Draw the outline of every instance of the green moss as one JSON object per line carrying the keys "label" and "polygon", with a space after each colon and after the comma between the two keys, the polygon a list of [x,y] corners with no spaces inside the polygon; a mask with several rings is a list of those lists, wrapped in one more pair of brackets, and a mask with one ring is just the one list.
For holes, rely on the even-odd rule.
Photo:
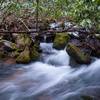
{"label": "green moss", "polygon": [[11,43],[11,48],[15,50],[17,50],[17,45],[15,43]]}
{"label": "green moss", "polygon": [[29,63],[31,59],[30,58],[30,52],[28,47],[26,47],[24,51],[20,53],[20,55],[16,58],[16,62],[19,63]]}
{"label": "green moss", "polygon": [[31,42],[32,44],[32,39],[28,36],[30,35],[28,35],[24,33],[25,34],[19,34],[17,37],[17,41],[16,41],[19,46],[30,46]]}
{"label": "green moss", "polygon": [[70,38],[68,34],[66,33],[57,33],[54,40],[53,47],[56,49],[64,49]]}
{"label": "green moss", "polygon": [[35,61],[39,59],[40,55],[37,49],[33,46],[31,49],[30,53],[31,59]]}
{"label": "green moss", "polygon": [[29,47],[25,47],[25,50],[19,54],[20,55],[16,58],[16,62],[19,63],[28,63],[33,60],[34,61],[38,60],[40,56],[40,55],[36,48],[34,46],[30,48]]}
{"label": "green moss", "polygon": [[71,57],[75,59],[75,61],[77,61],[79,63],[90,63],[90,56],[89,55],[84,53],[85,52],[82,52],[80,48],[77,47],[71,43],[69,43],[66,50],[67,50],[67,51]]}

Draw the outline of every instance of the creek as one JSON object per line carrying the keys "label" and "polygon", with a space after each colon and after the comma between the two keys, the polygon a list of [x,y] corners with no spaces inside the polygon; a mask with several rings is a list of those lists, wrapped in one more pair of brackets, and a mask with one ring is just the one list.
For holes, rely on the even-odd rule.
{"label": "creek", "polygon": [[96,59],[89,65],[81,65],[77,67],[72,67],[70,64],[70,58],[68,54],[67,54],[65,50],[59,50],[59,51],[52,48],[52,43],[41,43],[40,46],[43,51],[42,55],[40,60],[36,62],[31,62],[30,64],[26,65],[11,65],[11,66],[0,64],[0,74],[1,72],[0,79],[0,100],[84,100],[80,98],[83,95],[87,95],[92,96],[96,99],[93,100],[99,100],[100,96],[100,59]]}

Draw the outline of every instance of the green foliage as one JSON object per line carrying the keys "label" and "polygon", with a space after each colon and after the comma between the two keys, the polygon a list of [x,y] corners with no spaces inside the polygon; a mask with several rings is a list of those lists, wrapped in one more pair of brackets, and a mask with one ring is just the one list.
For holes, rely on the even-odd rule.
{"label": "green foliage", "polygon": [[85,27],[85,26],[90,28],[94,25],[98,24],[100,20],[100,14],[99,10],[100,10],[99,8],[100,6],[98,5],[96,0],[76,0],[71,4],[68,5],[70,6],[69,9],[68,15],[70,16],[74,16],[73,17],[75,20],[77,22],[81,25]]}
{"label": "green foliage", "polygon": [[[99,26],[100,20],[100,0],[39,0],[39,14],[40,18],[56,18],[56,19],[60,17],[65,16],[72,17],[76,23],[77,22],[80,26],[81,25],[84,27],[91,28],[95,26],[96,28],[100,28],[100,24]],[[30,16],[30,15],[34,16],[36,12],[36,0],[28,0],[30,1],[26,0],[1,0],[0,3],[0,7],[1,11],[2,11],[6,12],[5,11],[13,13],[18,16],[20,17],[25,16]],[[23,11],[23,10],[27,11],[26,13],[24,12]]]}

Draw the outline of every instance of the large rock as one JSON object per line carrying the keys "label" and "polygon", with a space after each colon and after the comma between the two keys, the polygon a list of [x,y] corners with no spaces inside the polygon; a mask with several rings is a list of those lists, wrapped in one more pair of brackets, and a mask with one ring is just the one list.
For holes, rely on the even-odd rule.
{"label": "large rock", "polygon": [[8,60],[8,59],[12,58],[13,59],[18,63],[28,63],[33,60],[36,60],[34,61],[38,60],[38,59],[40,56],[39,49],[40,49],[39,45],[40,43],[39,41],[35,41],[33,42],[31,38],[28,34],[22,33],[20,34],[14,34],[13,37],[15,41],[14,42],[2,39],[0,39],[0,59],[3,60],[3,58]]}
{"label": "large rock", "polygon": [[16,62],[19,63],[29,63],[31,59],[30,56],[30,52],[28,47],[26,47],[24,51],[20,53],[20,55],[16,58]]}
{"label": "large rock", "polygon": [[31,60],[35,61],[39,59],[40,55],[37,49],[33,46],[30,51],[30,54]]}
{"label": "large rock", "polygon": [[31,48],[27,46],[28,47],[25,47],[24,51],[20,53],[18,57],[16,58],[16,62],[19,63],[29,63],[31,61],[35,61],[39,59],[40,55],[38,51],[35,46],[31,47]]}
{"label": "large rock", "polygon": [[69,43],[66,49],[66,50],[71,57],[78,63],[83,64],[89,64],[91,60],[90,56],[84,52],[78,47],[71,43]]}
{"label": "large rock", "polygon": [[23,49],[25,46],[30,46],[30,44],[32,43],[32,39],[29,37],[30,36],[25,33],[20,34],[20,32],[17,36],[16,40],[16,44]]}
{"label": "large rock", "polygon": [[54,48],[59,50],[64,49],[70,38],[68,34],[66,33],[57,33],[54,40],[53,46]]}

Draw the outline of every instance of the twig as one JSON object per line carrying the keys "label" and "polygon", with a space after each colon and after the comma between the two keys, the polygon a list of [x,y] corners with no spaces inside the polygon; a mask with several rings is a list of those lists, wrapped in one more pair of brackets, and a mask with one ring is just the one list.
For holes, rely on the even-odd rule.
{"label": "twig", "polygon": [[[29,32],[30,30],[23,20],[20,18],[17,19],[25,26],[25,27]],[[25,31],[25,33],[26,33],[26,32]]]}

